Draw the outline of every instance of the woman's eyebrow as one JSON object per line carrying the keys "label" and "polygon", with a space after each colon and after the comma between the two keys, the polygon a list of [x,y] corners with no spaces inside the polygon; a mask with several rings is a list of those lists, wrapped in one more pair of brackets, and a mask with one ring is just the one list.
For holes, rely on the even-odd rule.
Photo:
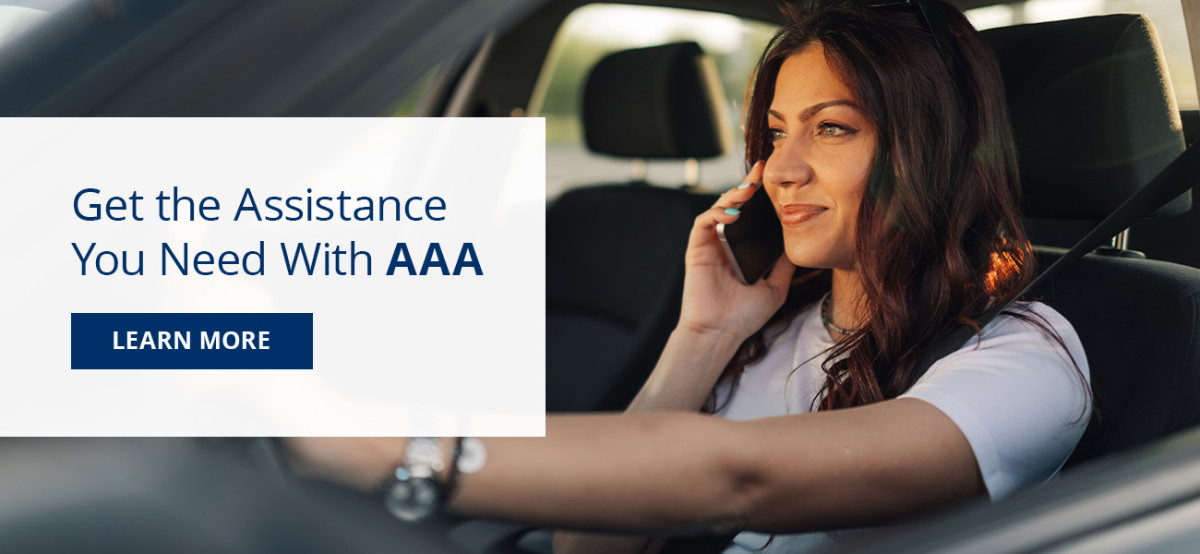
{"label": "woman's eyebrow", "polygon": [[801,121],[809,119],[819,112],[827,108],[844,105],[860,111],[862,111],[857,104],[851,100],[845,99],[839,99],[815,104],[807,108],[801,112]]}
{"label": "woman's eyebrow", "polygon": [[[839,99],[818,103],[808,107],[801,112],[799,120],[804,121],[809,119],[819,112],[829,107],[845,105],[857,110],[861,112],[861,108],[854,101],[846,99]],[[773,109],[768,109],[768,114],[781,120],[786,120],[783,114]]]}

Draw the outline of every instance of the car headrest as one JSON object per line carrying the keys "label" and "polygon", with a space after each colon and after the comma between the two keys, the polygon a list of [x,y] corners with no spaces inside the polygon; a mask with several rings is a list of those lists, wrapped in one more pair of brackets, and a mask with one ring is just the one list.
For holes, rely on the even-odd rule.
{"label": "car headrest", "polygon": [[594,152],[630,158],[709,158],[723,155],[728,149],[728,121],[723,111],[724,95],[714,67],[695,42],[681,42],[652,47],[619,51],[604,58],[592,69],[586,84],[583,101],[583,124],[588,148]]}
{"label": "car headrest", "polygon": [[[1143,15],[1119,14],[992,29],[982,33],[995,52],[1002,70],[1018,149],[1027,214],[1032,217],[1101,220],[1141,187],[1184,150],[1180,119],[1153,26]],[[1190,195],[1186,193],[1154,213],[1157,218],[1176,215],[1190,209]]]}

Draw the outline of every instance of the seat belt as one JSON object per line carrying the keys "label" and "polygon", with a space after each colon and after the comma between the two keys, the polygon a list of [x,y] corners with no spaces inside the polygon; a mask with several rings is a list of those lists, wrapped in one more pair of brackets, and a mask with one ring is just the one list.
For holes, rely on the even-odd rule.
{"label": "seat belt", "polygon": [[[1018,299],[1024,297],[1088,253],[1094,250],[1117,235],[1200,182],[1200,152],[1193,144],[1179,155],[1148,183],[1123,203],[1083,238],[1039,275],[1018,294],[1005,303],[992,307],[974,320],[980,330]],[[962,325],[932,346],[914,368],[912,379],[915,383],[936,361],[960,349],[977,335],[976,327]]]}
{"label": "seat belt", "polygon": [[[1148,183],[1123,203],[1076,244],[1009,301],[991,308],[976,318],[975,322],[980,330],[1019,298],[1024,297],[1084,256],[1195,185],[1200,183],[1200,152],[1194,144],[1180,154]],[[923,376],[936,361],[960,349],[977,335],[976,327],[963,324],[932,346],[914,368],[913,381]],[[728,547],[734,535],[672,538],[662,552],[668,554],[690,552],[719,553]]]}

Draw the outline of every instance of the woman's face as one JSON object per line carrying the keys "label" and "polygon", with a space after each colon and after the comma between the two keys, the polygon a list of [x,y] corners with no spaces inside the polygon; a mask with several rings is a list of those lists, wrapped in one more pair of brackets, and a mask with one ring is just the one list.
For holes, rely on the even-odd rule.
{"label": "woman's face", "polygon": [[763,182],[783,225],[785,250],[790,261],[801,267],[853,270],[856,219],[876,150],[877,134],[873,123],[851,89],[843,82],[827,61],[823,47],[816,43],[785,59],[780,69],[768,115],[768,124],[773,150],[764,167]]}

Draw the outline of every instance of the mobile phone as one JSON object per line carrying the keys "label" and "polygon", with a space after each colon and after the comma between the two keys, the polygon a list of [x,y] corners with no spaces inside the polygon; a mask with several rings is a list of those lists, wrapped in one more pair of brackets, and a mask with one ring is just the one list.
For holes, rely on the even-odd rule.
{"label": "mobile phone", "polygon": [[731,224],[717,223],[716,232],[736,276],[742,284],[750,285],[760,279],[784,252],[782,228],[774,207],[764,188],[760,185],[751,198],[739,208],[741,213],[737,221]]}

